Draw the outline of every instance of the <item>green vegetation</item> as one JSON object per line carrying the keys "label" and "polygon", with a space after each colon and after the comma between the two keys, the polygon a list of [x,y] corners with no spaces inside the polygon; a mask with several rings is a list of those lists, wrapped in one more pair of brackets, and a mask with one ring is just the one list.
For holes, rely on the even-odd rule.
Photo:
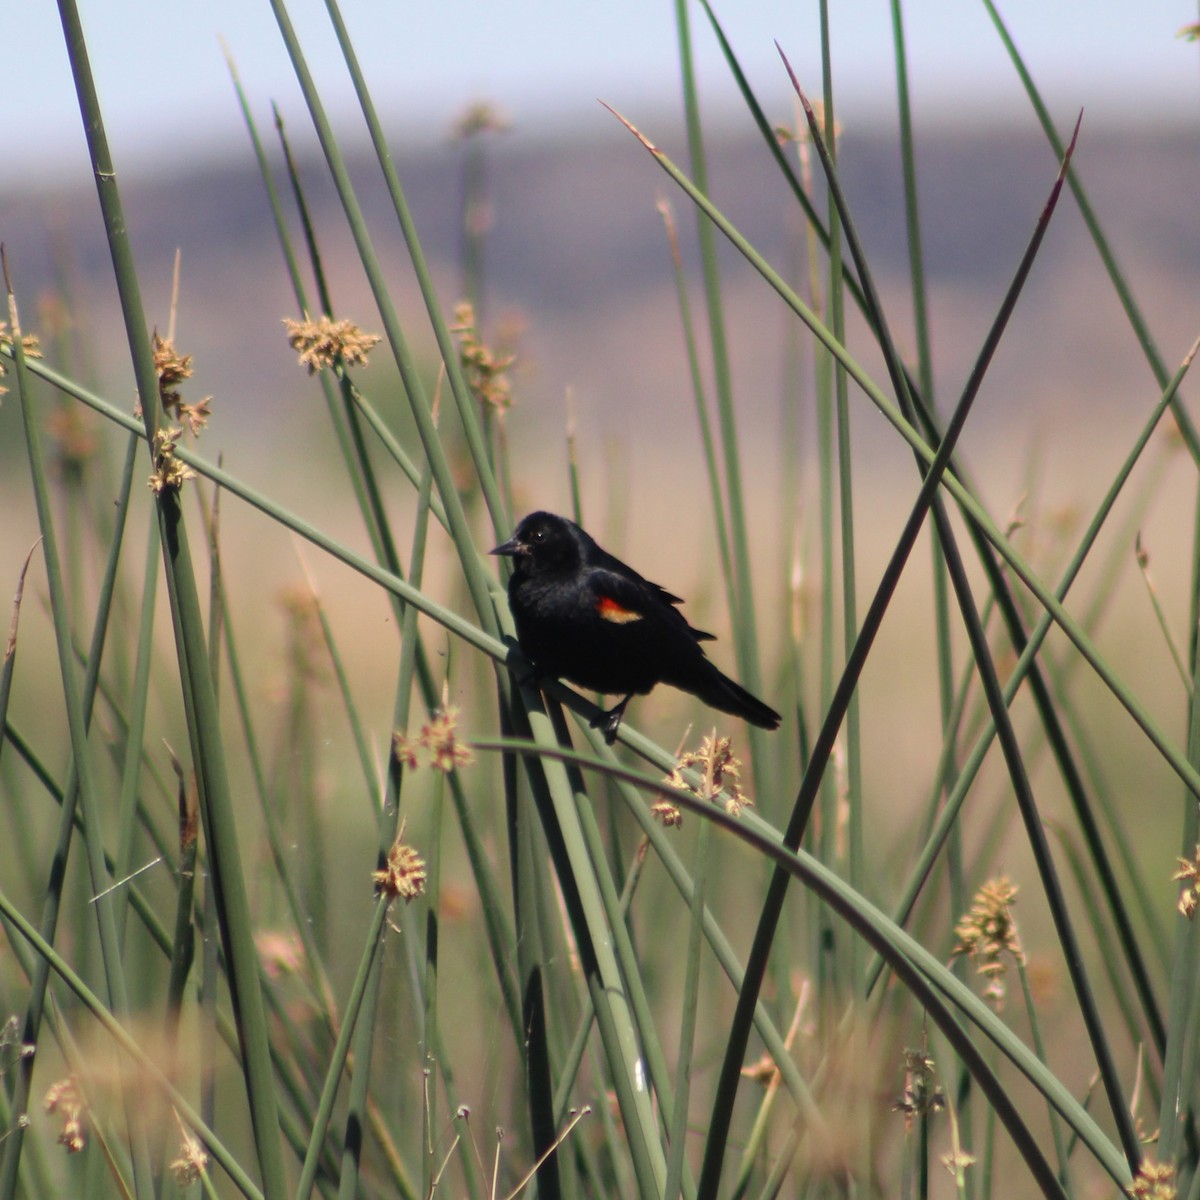
{"label": "green vegetation", "polygon": [[[0,563],[18,596],[0,682],[0,924],[0,1127],[0,1200],[71,1195],[599,1197],[1200,1196],[1196,906],[1200,900],[1200,511],[1174,525],[1191,562],[1186,624],[1156,589],[1138,523],[1165,486],[1165,463],[1200,467],[1200,440],[1179,395],[1192,355],[1174,369],[1160,356],[1074,166],[1075,140],[1056,128],[994,10],[988,7],[1060,164],[960,394],[937,401],[900,1],[892,3],[911,286],[901,319],[881,292],[839,175],[831,48],[819,105],[793,79],[801,127],[782,132],[762,108],[705,0],[700,9],[803,222],[796,236],[805,271],[768,262],[709,197],[688,4],[677,2],[687,145],[676,150],[624,122],[700,232],[695,245],[664,203],[703,455],[691,466],[710,488],[714,587],[728,611],[736,677],[787,715],[777,735],[725,720],[668,750],[638,732],[639,704],[611,749],[589,722],[598,707],[563,685],[529,678],[489,549],[511,532],[523,454],[545,454],[509,436],[510,358],[483,321],[486,107],[464,119],[463,295],[438,295],[381,123],[334,0],[327,3],[424,306],[424,327],[405,328],[340,148],[281,0],[272,4],[381,324],[375,335],[334,309],[319,232],[279,114],[280,176],[248,95],[235,77],[296,298],[286,334],[326,405],[325,457],[291,469],[336,480],[354,528],[314,523],[203,452],[210,405],[192,394],[192,360],[148,323],[82,31],[71,0],[60,0],[139,397],[139,414],[84,385],[52,330],[37,343],[20,279],[10,279],[0,361],[24,423],[29,495],[42,536],[27,562]],[[1093,514],[1056,534],[1046,513],[1012,522],[989,508],[960,440],[1048,230],[1070,204],[1079,211],[1152,373],[1157,395]],[[731,246],[790,311],[795,370],[784,405],[816,404],[818,512],[800,514],[794,477],[768,498],[743,462],[718,259]],[[850,437],[856,410],[872,408],[913,453],[903,512],[876,512]],[[1151,593],[1133,639],[1167,646],[1178,671],[1148,689],[1098,627],[1117,590],[1140,575]],[[340,605],[272,570],[265,546],[279,535],[350,570],[352,602]],[[909,653],[886,687],[891,713],[862,702],[883,626],[901,619]],[[390,356],[403,404],[372,390],[364,367]],[[586,496],[570,436],[562,470],[580,520]],[[260,563],[225,557],[231,529],[264,545]],[[772,504],[785,554],[747,516]],[[265,687],[267,628],[287,646]],[[919,577],[919,611],[898,596]]]}

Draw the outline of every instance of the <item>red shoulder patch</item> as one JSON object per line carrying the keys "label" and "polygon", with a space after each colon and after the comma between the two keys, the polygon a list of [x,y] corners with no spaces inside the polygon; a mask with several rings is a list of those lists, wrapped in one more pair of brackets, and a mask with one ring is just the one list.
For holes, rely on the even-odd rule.
{"label": "red shoulder patch", "polygon": [[601,595],[596,603],[596,611],[602,619],[618,624],[624,624],[643,619],[643,614],[625,607],[609,597]]}

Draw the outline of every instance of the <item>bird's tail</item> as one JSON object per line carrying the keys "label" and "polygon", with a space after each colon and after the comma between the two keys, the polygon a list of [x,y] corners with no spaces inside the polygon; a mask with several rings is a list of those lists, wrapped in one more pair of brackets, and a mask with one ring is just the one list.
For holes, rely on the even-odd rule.
{"label": "bird's tail", "polygon": [[705,664],[711,669],[697,687],[690,689],[706,704],[723,712],[738,716],[752,724],[768,730],[777,729],[781,722],[781,715],[758,699],[738,683],[726,676],[707,659]]}

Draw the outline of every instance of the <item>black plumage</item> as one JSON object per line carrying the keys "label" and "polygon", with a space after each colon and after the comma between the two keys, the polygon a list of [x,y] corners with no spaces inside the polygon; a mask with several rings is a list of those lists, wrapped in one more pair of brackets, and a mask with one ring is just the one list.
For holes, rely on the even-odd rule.
{"label": "black plumage", "polygon": [[604,550],[577,524],[552,513],[536,512],[522,519],[512,538],[491,552],[513,558],[514,568],[507,590],[521,648],[542,675],[564,678],[586,689],[624,697],[600,722],[608,742],[614,741],[625,707],[634,694],[647,694],[657,683],[666,683],[697,696],[706,704],[767,729],[777,729],[781,716],[723,673],[708,659],[700,643],[713,636],[691,626],[679,610],[682,599],[648,580]]}

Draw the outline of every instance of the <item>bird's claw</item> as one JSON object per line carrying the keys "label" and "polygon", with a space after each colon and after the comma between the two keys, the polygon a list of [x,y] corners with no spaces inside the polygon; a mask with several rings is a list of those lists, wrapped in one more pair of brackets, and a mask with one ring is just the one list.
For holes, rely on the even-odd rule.
{"label": "bird's claw", "polygon": [[601,731],[606,744],[611,746],[615,743],[620,723],[620,714],[615,715],[611,712],[602,712],[590,721],[591,727]]}
{"label": "bird's claw", "polygon": [[590,722],[592,728],[599,729],[602,733],[606,744],[611,746],[615,743],[625,708],[631,698],[628,696],[611,709],[600,713]]}

